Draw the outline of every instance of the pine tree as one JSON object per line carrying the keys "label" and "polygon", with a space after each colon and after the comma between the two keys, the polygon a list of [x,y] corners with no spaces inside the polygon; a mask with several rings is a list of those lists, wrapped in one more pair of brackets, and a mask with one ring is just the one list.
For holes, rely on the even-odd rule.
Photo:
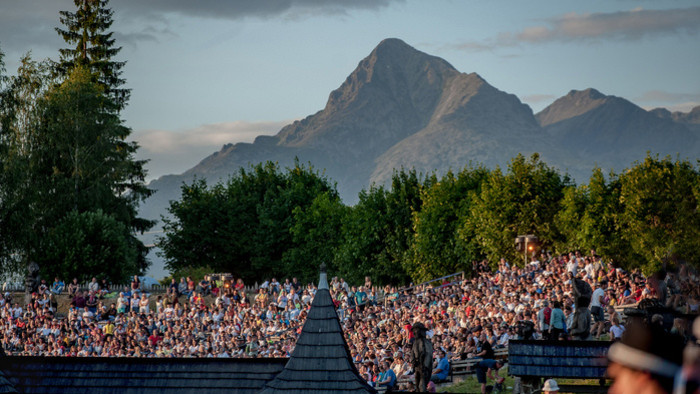
{"label": "pine tree", "polygon": [[74,12],[66,11],[60,11],[60,20],[66,29],[56,28],[57,32],[66,42],[74,47],[60,49],[61,58],[55,67],[58,74],[65,77],[78,65],[84,66],[94,74],[97,82],[105,89],[106,94],[115,101],[117,111],[121,111],[125,107],[130,95],[130,89],[120,88],[126,82],[121,76],[123,67],[126,62],[120,62],[112,59],[120,52],[121,47],[115,47],[113,33],[108,31],[113,22],[113,11],[107,7],[109,0],[73,0],[78,10]]}

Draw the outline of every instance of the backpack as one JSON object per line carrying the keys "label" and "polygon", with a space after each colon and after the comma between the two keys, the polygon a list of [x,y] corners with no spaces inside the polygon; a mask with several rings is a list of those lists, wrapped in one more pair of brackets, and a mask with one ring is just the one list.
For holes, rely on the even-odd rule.
{"label": "backpack", "polygon": [[544,310],[544,323],[548,325],[550,324],[551,319],[552,309],[548,307],[545,307]]}

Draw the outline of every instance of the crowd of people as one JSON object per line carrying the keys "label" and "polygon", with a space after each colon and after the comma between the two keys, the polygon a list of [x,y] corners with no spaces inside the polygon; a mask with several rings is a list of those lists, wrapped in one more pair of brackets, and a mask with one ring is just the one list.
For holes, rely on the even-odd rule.
{"label": "crowd of people", "polygon": [[[615,311],[614,306],[635,303],[650,298],[685,313],[697,313],[700,305],[700,276],[684,264],[676,270],[647,277],[635,270],[628,272],[604,262],[592,251],[587,256],[577,252],[554,256],[543,254],[524,267],[513,265],[503,259],[492,267],[484,262],[475,264],[471,278],[456,277],[435,283],[403,288],[375,286],[368,277],[362,284],[350,284],[334,276],[329,284],[352,357],[363,377],[372,385],[390,385],[415,373],[411,359],[412,327],[421,322],[433,345],[436,362],[433,374],[440,377],[447,376],[451,362],[472,358],[493,359],[494,349],[507,347],[510,338],[617,340],[624,331],[623,319]],[[294,278],[279,282],[274,278],[266,282],[253,294],[248,294],[241,279],[229,284],[215,278],[173,280],[165,293],[150,294],[142,289],[136,276],[129,287],[116,292],[104,281],[92,280],[84,291],[75,279],[67,286],[57,278],[51,286],[43,282],[28,304],[8,294],[0,295],[0,328],[4,352],[17,355],[132,357],[288,357],[292,352],[316,291],[314,283],[303,285]],[[582,328],[573,321],[575,306],[572,278],[581,278],[594,288],[591,305],[592,324]],[[683,335],[690,337],[690,327],[680,320],[672,329]],[[71,300],[67,312],[58,311],[61,297]]]}

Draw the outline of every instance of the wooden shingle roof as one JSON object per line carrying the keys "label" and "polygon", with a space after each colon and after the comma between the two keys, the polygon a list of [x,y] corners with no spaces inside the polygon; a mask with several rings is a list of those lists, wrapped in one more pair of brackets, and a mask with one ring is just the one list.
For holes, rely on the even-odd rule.
{"label": "wooden shingle roof", "polygon": [[0,370],[0,393],[16,393],[18,392],[12,383],[6,378],[5,373]]}
{"label": "wooden shingle roof", "polygon": [[0,359],[0,367],[6,378],[19,393],[85,393],[93,394],[122,393],[174,393],[256,393],[282,370],[287,359],[281,358],[258,359],[210,358],[108,358],[86,357],[41,357],[5,356]]}
{"label": "wooden shingle roof", "polygon": [[285,367],[273,380],[269,382],[261,392],[265,394],[280,393],[377,393],[359,374],[353,363],[333,301],[328,288],[325,270],[322,268],[321,277],[318,288],[295,348]]}

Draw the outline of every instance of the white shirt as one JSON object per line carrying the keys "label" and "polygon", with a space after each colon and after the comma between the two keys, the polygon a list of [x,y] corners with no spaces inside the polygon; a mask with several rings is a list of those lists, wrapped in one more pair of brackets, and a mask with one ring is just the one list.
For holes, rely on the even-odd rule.
{"label": "white shirt", "polygon": [[601,307],[601,298],[604,297],[605,292],[604,291],[601,287],[599,287],[592,293],[591,307]]}

